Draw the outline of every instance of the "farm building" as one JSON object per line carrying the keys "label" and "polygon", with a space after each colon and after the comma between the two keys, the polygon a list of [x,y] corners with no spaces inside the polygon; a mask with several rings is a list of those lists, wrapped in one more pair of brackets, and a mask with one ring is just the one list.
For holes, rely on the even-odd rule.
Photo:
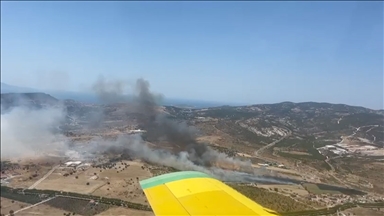
{"label": "farm building", "polygon": [[68,161],[70,162],[66,162],[65,165],[68,167],[76,167],[82,163],[82,161]]}

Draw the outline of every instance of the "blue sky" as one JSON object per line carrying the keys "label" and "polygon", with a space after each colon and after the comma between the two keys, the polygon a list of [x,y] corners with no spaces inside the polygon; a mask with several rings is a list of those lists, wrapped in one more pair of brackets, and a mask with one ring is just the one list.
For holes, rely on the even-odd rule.
{"label": "blue sky", "polygon": [[141,77],[149,80],[154,91],[163,93],[166,97],[242,103],[272,103],[284,101],[302,102],[309,101],[343,103],[383,109],[383,2],[193,2],[8,2],[1,1],[1,80],[9,84],[46,89],[61,89],[84,92],[100,75],[113,79],[125,79],[132,80]]}

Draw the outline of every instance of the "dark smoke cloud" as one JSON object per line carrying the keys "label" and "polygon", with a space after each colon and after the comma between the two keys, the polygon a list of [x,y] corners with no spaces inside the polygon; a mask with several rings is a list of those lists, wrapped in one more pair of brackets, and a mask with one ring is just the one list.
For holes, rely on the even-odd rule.
{"label": "dark smoke cloud", "polygon": [[148,81],[141,78],[136,81],[134,88],[134,93],[133,100],[127,100],[127,97],[123,95],[128,86],[128,82],[118,81],[109,81],[101,76],[93,86],[93,88],[100,99],[104,102],[123,103],[127,103],[134,106],[129,106],[135,113],[140,114],[139,121],[140,125],[146,129],[148,134],[152,135],[157,140],[163,137],[179,152],[184,151],[188,153],[189,159],[199,166],[212,166],[213,163],[219,160],[226,160],[223,154],[218,153],[205,144],[198,143],[196,139],[197,131],[194,127],[190,127],[184,122],[177,122],[166,117],[166,115],[160,112],[160,103],[163,98],[162,94],[156,94],[150,91],[150,85]]}
{"label": "dark smoke cloud", "polygon": [[157,121],[153,124],[157,124],[159,129],[169,142],[174,145],[174,147],[182,151],[187,151],[189,154],[191,160],[197,164],[203,166],[211,166],[211,162],[216,160],[217,152],[207,146],[208,145],[198,143],[196,139],[198,131],[194,128],[189,126],[184,122],[176,122],[166,118],[165,116],[158,116]]}
{"label": "dark smoke cloud", "polygon": [[155,94],[149,91],[150,86],[149,82],[141,78],[136,81],[136,88],[135,88],[137,96],[135,99],[139,106],[138,105],[139,110],[143,111],[146,115],[151,116],[156,116],[157,114],[157,108],[163,97],[161,94]]}
{"label": "dark smoke cloud", "polygon": [[99,76],[95,83],[91,86],[91,90],[95,93],[98,99],[103,105],[102,107],[87,114],[88,123],[87,128],[90,129],[95,129],[102,128],[104,122],[106,117],[105,114],[105,106],[112,104],[119,103],[132,103],[132,97],[130,97],[128,93],[132,86],[128,81],[124,80],[109,80],[103,76]]}
{"label": "dark smoke cloud", "polygon": [[104,76],[100,76],[96,82],[92,85],[92,89],[96,94],[101,102],[105,104],[118,103],[126,102],[130,99],[127,95],[127,88],[129,87],[129,83],[127,81],[117,80],[107,80]]}
{"label": "dark smoke cloud", "polygon": [[99,91],[95,91],[101,100],[107,96],[112,96],[112,98],[107,101],[115,100],[119,100],[114,102],[124,102],[133,104],[135,106],[130,106],[132,110],[140,115],[139,122],[155,140],[165,137],[168,142],[179,152],[183,151],[188,153],[188,158],[196,164],[200,166],[204,166],[209,167],[219,160],[223,160],[228,161],[223,154],[218,153],[206,145],[198,143],[196,139],[197,131],[195,128],[189,126],[184,122],[177,122],[168,118],[165,114],[161,113],[159,105],[163,97],[161,94],[156,94],[150,91],[150,85],[148,81],[141,78],[136,81],[136,85],[134,87],[134,96],[132,101],[122,100],[122,82],[118,81],[107,81],[101,76],[94,86]]}
{"label": "dark smoke cloud", "polygon": [[[92,90],[97,96],[100,102],[101,102],[105,105],[109,105],[119,103],[123,103],[130,106],[124,108],[127,113],[134,112],[139,115],[139,120],[140,124],[144,127],[154,121],[157,115],[157,111],[156,108],[163,98],[162,94],[155,94],[149,91],[150,86],[149,82],[141,78],[136,80],[136,83],[131,83],[127,81],[117,80],[109,80],[102,76],[100,76],[96,82],[92,86]],[[98,112],[94,112],[92,116],[89,116],[92,123],[90,126],[94,128],[96,127],[100,127],[105,118],[104,110],[99,110]]]}
{"label": "dark smoke cloud", "polygon": [[[234,158],[231,158],[224,154],[216,151],[204,144],[198,143],[196,139],[198,132],[195,128],[189,126],[184,122],[178,122],[170,119],[162,112],[159,105],[164,96],[150,92],[150,83],[143,79],[138,79],[134,87],[134,93],[133,100],[126,100],[123,94],[123,82],[118,81],[108,82],[101,77],[93,86],[96,93],[102,101],[106,102],[123,103],[131,104],[130,111],[140,114],[139,121],[140,125],[147,131],[147,136],[152,136],[152,139],[158,140],[164,138],[173,146],[174,152],[156,149],[152,149],[142,140],[140,136],[120,136],[115,142],[104,145],[97,145],[98,152],[101,149],[112,151],[121,151],[128,150],[132,156],[137,157],[155,163],[176,168],[182,170],[194,170],[204,172],[215,176],[226,181],[237,181],[244,180],[245,176],[250,179],[262,177],[254,176],[250,161],[245,162]],[[249,174],[238,175],[234,172],[221,169],[216,166],[221,163],[229,164],[236,167],[240,170],[245,171],[253,174]]]}
{"label": "dark smoke cloud", "polygon": [[149,91],[150,86],[149,82],[141,78],[136,81],[135,90],[134,104],[134,108],[136,112],[141,114],[139,120],[141,124],[145,127],[151,128],[153,126],[157,116],[159,115],[158,108],[159,108],[158,103],[159,105],[163,98],[163,95],[153,93]]}
{"label": "dark smoke cloud", "polygon": [[189,155],[189,159],[199,166],[211,166],[213,162],[219,158],[219,153],[208,147],[207,145],[198,143],[196,139],[197,130],[189,126],[184,122],[177,122],[168,118],[159,112],[159,101],[161,100],[162,96],[151,92],[149,82],[143,79],[138,79],[136,83],[136,96],[135,100],[138,104],[139,111],[145,115],[145,121],[142,122],[145,126],[148,133],[156,133],[165,137],[170,144],[180,151],[186,151]]}

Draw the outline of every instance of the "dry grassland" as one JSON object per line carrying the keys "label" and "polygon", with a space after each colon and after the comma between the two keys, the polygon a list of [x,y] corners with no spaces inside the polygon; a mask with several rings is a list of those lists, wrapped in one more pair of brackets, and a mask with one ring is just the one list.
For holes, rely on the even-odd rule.
{"label": "dry grassland", "polygon": [[[65,178],[64,173],[68,173],[68,171],[58,169],[36,187],[36,189],[66,191],[71,192],[88,194],[92,192],[104,184],[107,183],[101,179],[93,180],[89,179],[100,169],[91,168],[83,172],[79,171],[66,177]],[[88,181],[91,184],[86,185]],[[76,180],[76,175],[78,177]]]}
{"label": "dry grassland", "polygon": [[96,215],[97,216],[155,216],[153,212],[149,211],[142,211],[131,209],[126,208],[122,207],[115,207],[108,209],[108,210]]}
{"label": "dry grassland", "polygon": [[17,201],[15,201],[5,198],[1,197],[1,214],[9,214],[10,209],[11,210],[15,211],[21,209],[30,205],[30,204],[25,203]]}
{"label": "dry grassland", "polygon": [[[16,173],[20,174],[13,178],[7,186],[18,188],[27,188],[33,184],[39,179],[45,175],[52,167],[48,166],[40,166],[31,168],[28,170],[18,169],[13,172]],[[37,174],[37,176],[30,179],[31,176],[35,174]]]}
{"label": "dry grassland", "polygon": [[[49,216],[63,215],[63,213],[68,213],[70,212],[65,212],[64,210],[52,207],[48,205],[43,204],[27,209],[16,214],[18,216],[32,216],[36,215]],[[77,216],[81,216],[82,215],[76,214]]]}
{"label": "dry grassland", "polygon": [[117,169],[104,170],[98,174],[102,179],[107,177],[109,183],[103,185],[93,192],[92,195],[121,199],[127,201],[144,204],[148,204],[145,196],[139,184],[139,181],[145,179],[152,177],[152,175],[148,169],[145,164],[137,161],[123,161],[123,163],[129,164],[129,167],[125,168],[122,170],[125,166],[118,162],[116,166]]}
{"label": "dry grassland", "polygon": [[[90,194],[123,199],[125,192],[131,191],[141,190],[136,178],[144,179],[152,176],[148,169],[142,169],[143,163],[132,161],[122,161],[130,166],[126,167],[119,162],[118,162],[116,166],[111,169],[90,168],[84,171],[78,170],[71,175],[63,176],[65,173],[69,173],[71,169],[58,169],[36,187],[38,189],[58,190],[79,193]],[[129,179],[133,179],[134,184],[126,186]],[[132,197],[132,199],[124,199],[131,202],[133,198],[137,198],[137,194],[136,197]],[[97,179],[91,179],[93,176],[97,176]]]}

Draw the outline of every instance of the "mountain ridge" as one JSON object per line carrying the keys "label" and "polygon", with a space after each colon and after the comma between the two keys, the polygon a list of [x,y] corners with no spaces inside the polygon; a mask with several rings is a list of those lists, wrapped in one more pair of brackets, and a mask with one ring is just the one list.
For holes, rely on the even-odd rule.
{"label": "mountain ridge", "polygon": [[[13,85],[11,85],[1,82],[1,93],[32,93],[43,92],[52,95],[58,99],[63,100],[70,99],[86,103],[94,103],[99,104],[101,103],[97,96],[97,95],[91,93],[83,92],[64,91],[54,90],[40,90],[32,88],[21,87]],[[193,108],[212,107],[220,106],[224,104],[224,103],[209,101],[193,100],[181,99],[165,98],[162,103],[163,105],[174,106]],[[133,96],[127,95],[128,98]],[[233,103],[228,103],[231,104]]]}
{"label": "mountain ridge", "polygon": [[[245,107],[254,106],[271,105],[275,105],[279,104],[286,105],[299,104],[303,106],[311,104],[318,104],[337,106],[347,106],[357,108],[363,108],[376,111],[384,115],[384,109],[374,109],[362,106],[355,105],[351,105],[339,103],[321,102],[310,101],[302,102],[298,102],[286,101],[274,103],[258,103],[260,104],[253,103],[246,105],[242,105],[230,103],[223,103],[206,101],[202,101],[182,99],[165,99],[161,105],[168,106],[172,106],[182,108],[202,108],[225,107]],[[65,100],[70,99],[81,102],[90,103],[95,103],[99,104],[101,103],[97,97],[97,96],[90,93],[78,92],[67,91],[47,90],[40,90],[32,88],[26,87],[22,87],[11,85],[1,82],[1,94],[6,93],[45,93],[50,95],[60,100]]]}

